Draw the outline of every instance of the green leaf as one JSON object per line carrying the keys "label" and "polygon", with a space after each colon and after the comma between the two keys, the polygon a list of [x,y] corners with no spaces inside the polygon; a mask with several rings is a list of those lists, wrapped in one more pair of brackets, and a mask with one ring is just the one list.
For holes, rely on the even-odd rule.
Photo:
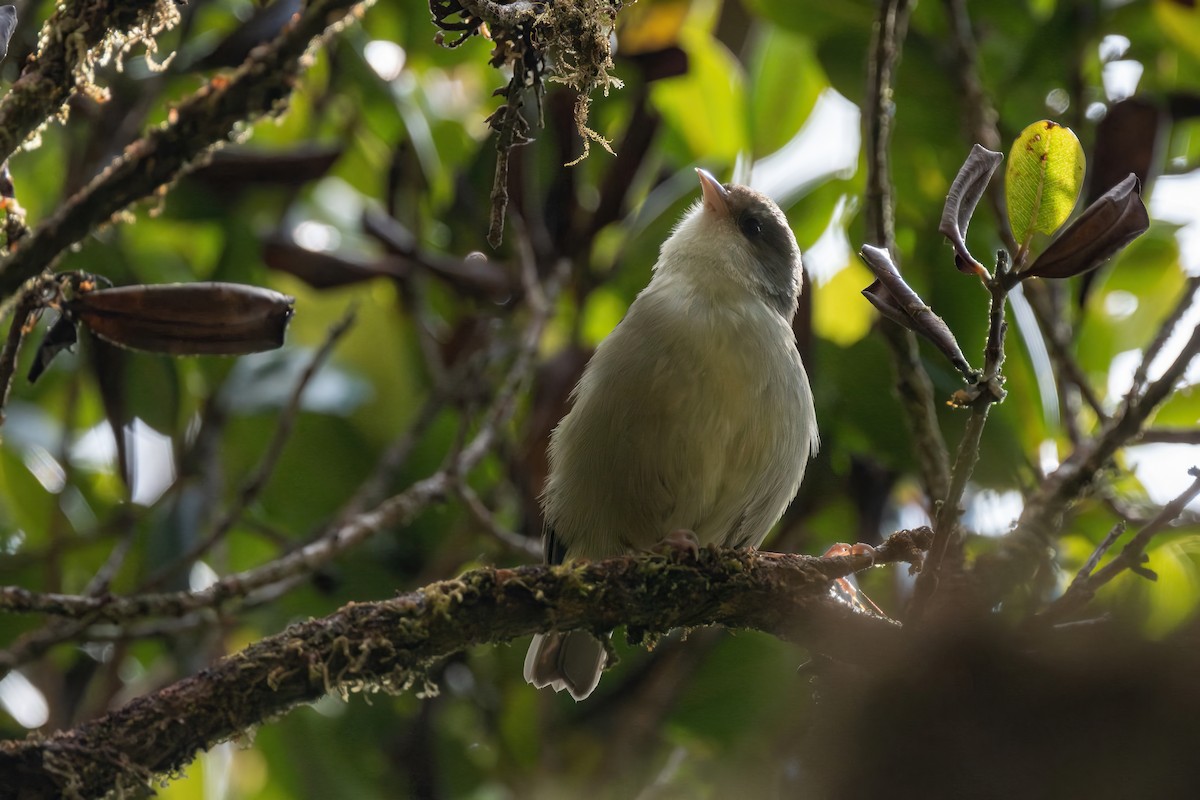
{"label": "green leaf", "polygon": [[1070,129],[1048,120],[1042,120],[1027,127],[1017,138],[1010,152],[1006,172],[1006,197],[1011,228],[1021,245],[1026,247],[1035,232],[1051,234],[1065,222],[1074,207],[1082,188],[1085,166],[1085,157],[1078,139]]}
{"label": "green leaf", "polygon": [[1200,571],[1197,567],[1196,557],[1200,552],[1200,538],[1195,535],[1185,535],[1177,539],[1162,543],[1148,552],[1149,560],[1146,565],[1158,575],[1153,585],[1133,574],[1121,575],[1122,582],[1144,595],[1148,603],[1148,615],[1144,626],[1151,637],[1165,636],[1192,616],[1200,596]]}
{"label": "green leaf", "polygon": [[844,30],[869,30],[875,16],[875,4],[862,0],[849,2],[827,3],[816,0],[748,0],[747,7],[755,14],[785,29],[817,40]]}
{"label": "green leaf", "polygon": [[680,44],[688,55],[689,67],[688,74],[655,82],[651,86],[651,100],[670,130],[683,143],[687,159],[703,159],[712,164],[732,164],[737,155],[748,148],[748,138],[744,71],[737,59],[725,46],[704,30],[689,26],[682,31]]}
{"label": "green leaf", "polygon": [[774,27],[766,27],[756,46],[750,68],[749,95],[751,138],[754,156],[766,156],[784,146],[800,129],[811,113],[819,95],[829,84],[809,38]]}
{"label": "green leaf", "polygon": [[1200,58],[1200,8],[1194,3],[1178,2],[1174,0],[1156,0],[1153,5],[1154,16],[1166,37],[1195,57]]}

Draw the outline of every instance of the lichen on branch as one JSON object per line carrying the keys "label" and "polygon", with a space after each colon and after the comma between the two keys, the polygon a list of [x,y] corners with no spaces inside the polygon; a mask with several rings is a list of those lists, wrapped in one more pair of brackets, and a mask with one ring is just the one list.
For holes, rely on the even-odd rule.
{"label": "lichen on branch", "polygon": [[41,30],[37,49],[24,66],[20,75],[0,100],[0,160],[6,159],[49,120],[62,113],[66,103],[75,92],[95,96],[105,94],[94,82],[94,67],[114,56],[119,58],[140,42],[153,52],[155,38],[161,31],[174,25],[180,16],[173,0],[75,0],[60,4]]}
{"label": "lichen on branch", "polygon": [[[546,80],[564,84],[577,92],[573,113],[576,129],[583,142],[583,153],[567,166],[577,164],[589,155],[592,142],[612,154],[610,142],[588,125],[593,93],[622,87],[622,82],[610,73],[613,67],[611,37],[623,0],[579,0],[575,2],[534,2],[523,0],[505,3],[489,0],[429,0],[434,24],[440,29],[436,39],[446,47],[458,47],[477,34],[494,41],[490,62],[496,68],[511,69],[512,75],[507,85],[494,93],[505,100],[486,120],[497,135],[497,164],[491,197],[492,209],[488,238],[493,247],[501,245],[508,198],[508,161],[512,149],[530,142],[528,123],[522,112],[526,96],[532,92],[540,116]],[[445,33],[455,33],[454,39],[446,39]]]}

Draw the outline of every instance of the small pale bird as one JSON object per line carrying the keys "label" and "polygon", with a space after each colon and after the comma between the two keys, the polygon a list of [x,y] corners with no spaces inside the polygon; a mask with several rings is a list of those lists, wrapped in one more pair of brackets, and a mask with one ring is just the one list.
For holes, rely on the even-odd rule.
{"label": "small pale bird", "polygon": [[[691,533],[699,545],[758,546],[795,496],[818,438],[812,393],[791,329],[802,282],[801,254],[783,213],[772,199],[746,186],[721,184],[706,171],[698,170],[703,193],[662,246],[652,277],[618,326],[597,348],[573,393],[573,407],[553,431],[549,447],[549,477],[541,500],[545,517],[544,550],[547,563],[597,559],[650,549],[665,539]],[[535,635],[525,662],[524,676],[534,687],[568,691],[578,701],[595,689],[607,659],[603,645],[587,631]]]}

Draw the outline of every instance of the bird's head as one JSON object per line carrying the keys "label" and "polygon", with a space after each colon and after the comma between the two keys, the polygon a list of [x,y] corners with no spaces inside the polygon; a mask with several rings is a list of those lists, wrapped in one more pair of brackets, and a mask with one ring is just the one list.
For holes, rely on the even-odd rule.
{"label": "bird's head", "polygon": [[703,197],[690,209],[664,244],[658,270],[679,274],[696,284],[728,280],[749,290],[790,321],[795,311],[802,281],[801,253],[785,216],[776,203],[765,195],[746,186],[720,183],[707,171],[698,168]]}

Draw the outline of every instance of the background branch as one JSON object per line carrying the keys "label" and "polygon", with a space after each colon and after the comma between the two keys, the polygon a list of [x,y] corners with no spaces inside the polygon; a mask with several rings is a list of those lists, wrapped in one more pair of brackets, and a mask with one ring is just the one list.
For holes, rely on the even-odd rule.
{"label": "background branch", "polygon": [[1160,513],[1135,535],[1116,557],[1112,559],[1102,568],[1095,571],[1095,562],[1102,552],[1114,544],[1124,526],[1117,527],[1105,540],[1092,559],[1072,582],[1066,591],[1043,611],[1037,618],[1051,622],[1056,622],[1070,617],[1088,604],[1099,589],[1125,570],[1131,570],[1152,580],[1157,576],[1142,565],[1146,562],[1145,548],[1153,537],[1167,528],[1200,493],[1200,469],[1193,467],[1189,472],[1195,479],[1187,489],[1163,508]]}
{"label": "background branch", "polygon": [[[883,0],[875,26],[868,68],[866,116],[867,183],[864,212],[868,242],[887,249],[898,267],[900,263],[895,237],[894,203],[889,161],[890,140],[894,119],[893,86],[912,3],[908,0]],[[916,337],[911,331],[883,321],[879,326],[891,353],[896,388],[908,429],[913,437],[922,483],[931,503],[945,496],[949,486],[949,454],[936,417],[937,403],[928,373],[920,359]]]}
{"label": "background branch", "polygon": [[1042,481],[1027,499],[1015,529],[1003,539],[998,551],[980,556],[975,571],[984,591],[984,601],[997,601],[1012,588],[1027,578],[1047,557],[1047,549],[1061,528],[1063,516],[1069,507],[1093,482],[1118,449],[1135,440],[1152,413],[1173,391],[1194,357],[1200,353],[1200,325],[1191,334],[1181,351],[1158,379],[1150,383],[1140,396],[1128,395],[1119,409],[1102,427],[1096,436],[1080,444],[1062,464]]}

